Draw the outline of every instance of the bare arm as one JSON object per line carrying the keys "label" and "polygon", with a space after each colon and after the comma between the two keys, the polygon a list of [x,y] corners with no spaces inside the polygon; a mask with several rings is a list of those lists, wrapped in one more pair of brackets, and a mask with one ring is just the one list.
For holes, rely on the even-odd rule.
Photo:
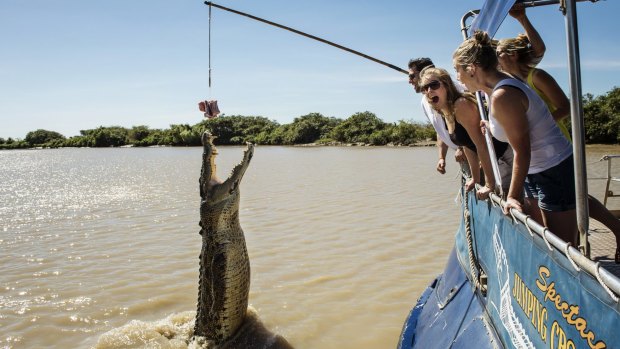
{"label": "bare arm", "polygon": [[437,165],[437,171],[442,174],[445,174],[445,168],[446,164],[445,159],[447,154],[448,146],[448,145],[443,142],[440,138],[438,135],[436,143],[438,150],[438,155],[439,157]]}
{"label": "bare arm", "polygon": [[[490,188],[495,188],[495,181],[490,157],[484,136],[482,133],[480,126],[480,118],[477,107],[474,103],[464,98],[459,98],[455,104],[456,119],[466,130],[476,147],[477,159],[482,164],[482,168],[484,172],[485,180],[486,185]],[[479,168],[478,163],[475,168]],[[466,155],[469,157],[466,150]]]}
{"label": "bare arm", "polygon": [[526,112],[529,104],[527,98],[523,92],[514,88],[508,87],[501,87],[493,93],[491,100],[492,109],[495,118],[505,131],[509,142],[513,150],[514,156],[511,183],[508,192],[505,213],[511,208],[515,208],[520,211],[523,211],[522,207],[523,189],[525,178],[528,173],[530,163],[531,155],[529,128]]}
{"label": "bare arm", "polygon": [[526,14],[525,9],[522,5],[518,4],[513,7],[510,11],[509,14],[516,19],[522,25],[529,40],[535,57],[542,59],[546,50],[546,47],[543,40],[540,35],[530,22]]}
{"label": "bare arm", "polygon": [[462,162],[466,160],[463,150],[463,149],[464,148],[459,146],[455,151],[454,156],[456,162]]}
{"label": "bare arm", "polygon": [[475,184],[480,183],[480,165],[477,153],[467,147],[463,147],[464,153],[470,168],[470,170],[472,177],[466,183],[466,191],[469,191],[475,188]]}
{"label": "bare arm", "polygon": [[552,114],[554,120],[558,121],[563,119],[570,114],[570,103],[566,95],[553,77],[543,70],[539,69],[536,69],[533,76],[534,86],[544,94],[557,109]]}

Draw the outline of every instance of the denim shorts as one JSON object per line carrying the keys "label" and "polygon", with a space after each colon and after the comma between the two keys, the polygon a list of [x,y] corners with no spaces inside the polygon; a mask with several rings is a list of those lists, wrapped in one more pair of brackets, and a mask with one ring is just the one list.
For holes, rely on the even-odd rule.
{"label": "denim shorts", "polygon": [[575,180],[573,164],[573,156],[571,155],[556,166],[535,174],[528,174],[525,181],[524,187],[526,197],[537,199],[539,207],[544,210],[558,212],[571,210],[576,207],[575,188]]}

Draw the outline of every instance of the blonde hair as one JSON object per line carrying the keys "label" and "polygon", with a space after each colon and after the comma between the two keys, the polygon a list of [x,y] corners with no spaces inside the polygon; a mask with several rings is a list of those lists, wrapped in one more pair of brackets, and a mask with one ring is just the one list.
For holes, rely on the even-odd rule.
{"label": "blonde hair", "polygon": [[448,111],[448,115],[444,115],[444,113],[436,109],[433,105],[433,109],[437,110],[446,120],[453,127],[456,121],[454,105],[457,100],[462,97],[476,104],[476,99],[472,93],[468,92],[460,92],[457,88],[455,84],[447,70],[441,68],[429,67],[424,69],[420,73],[420,77],[419,82],[423,81],[428,76],[435,76],[439,82],[443,85],[446,90],[446,95]]}
{"label": "blonde hair", "polygon": [[514,38],[500,39],[497,45],[497,53],[504,52],[510,54],[516,54],[519,65],[525,66],[529,68],[533,68],[540,62],[540,58],[535,56],[528,37],[524,34],[520,34]]}
{"label": "blonde hair", "polygon": [[488,33],[478,30],[472,36],[459,45],[453,55],[456,64],[460,66],[466,66],[472,64],[476,65],[486,71],[489,70],[497,69],[498,61],[495,48],[496,42],[490,38]]}

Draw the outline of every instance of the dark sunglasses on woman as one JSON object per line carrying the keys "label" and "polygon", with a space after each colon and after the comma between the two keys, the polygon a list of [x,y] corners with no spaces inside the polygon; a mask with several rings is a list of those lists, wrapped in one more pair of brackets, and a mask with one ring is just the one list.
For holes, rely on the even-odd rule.
{"label": "dark sunglasses on woman", "polygon": [[434,80],[422,86],[421,85],[421,90],[424,94],[429,88],[432,90],[436,90],[440,88],[441,84],[438,80]]}

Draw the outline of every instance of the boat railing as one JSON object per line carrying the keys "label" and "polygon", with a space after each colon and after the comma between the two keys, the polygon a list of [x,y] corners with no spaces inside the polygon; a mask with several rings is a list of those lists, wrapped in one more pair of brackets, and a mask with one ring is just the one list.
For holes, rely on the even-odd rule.
{"label": "boat railing", "polygon": [[603,205],[607,206],[608,199],[614,197],[620,197],[620,194],[615,194],[611,189],[610,191],[610,186],[612,182],[620,182],[620,177],[614,177],[612,174],[612,159],[620,158],[620,153],[615,155],[604,155],[599,161],[607,161],[607,175],[604,179],[606,180],[604,199]]}
{"label": "boat railing", "polygon": [[[598,162],[607,161],[607,171],[606,176],[600,177],[588,177],[588,180],[606,180],[605,187],[603,198],[603,204],[606,208],[610,198],[620,197],[620,194],[615,194],[611,185],[615,182],[620,182],[620,177],[613,176],[612,171],[612,159],[620,158],[620,154],[616,154],[612,155],[605,155],[598,160]],[[620,209],[607,209],[616,217],[620,218]]]}
{"label": "boat railing", "polygon": [[[514,222],[524,224],[531,236],[536,235],[542,239],[550,251],[556,250],[565,256],[576,271],[585,271],[596,279],[615,302],[619,302],[620,288],[620,280],[613,274],[601,266],[600,262],[594,262],[569,243],[563,240],[557,236],[547,228],[541,225],[528,215],[511,207],[510,215]],[[493,193],[490,196],[491,203],[495,206],[498,206],[503,209],[506,203],[500,196]]]}

